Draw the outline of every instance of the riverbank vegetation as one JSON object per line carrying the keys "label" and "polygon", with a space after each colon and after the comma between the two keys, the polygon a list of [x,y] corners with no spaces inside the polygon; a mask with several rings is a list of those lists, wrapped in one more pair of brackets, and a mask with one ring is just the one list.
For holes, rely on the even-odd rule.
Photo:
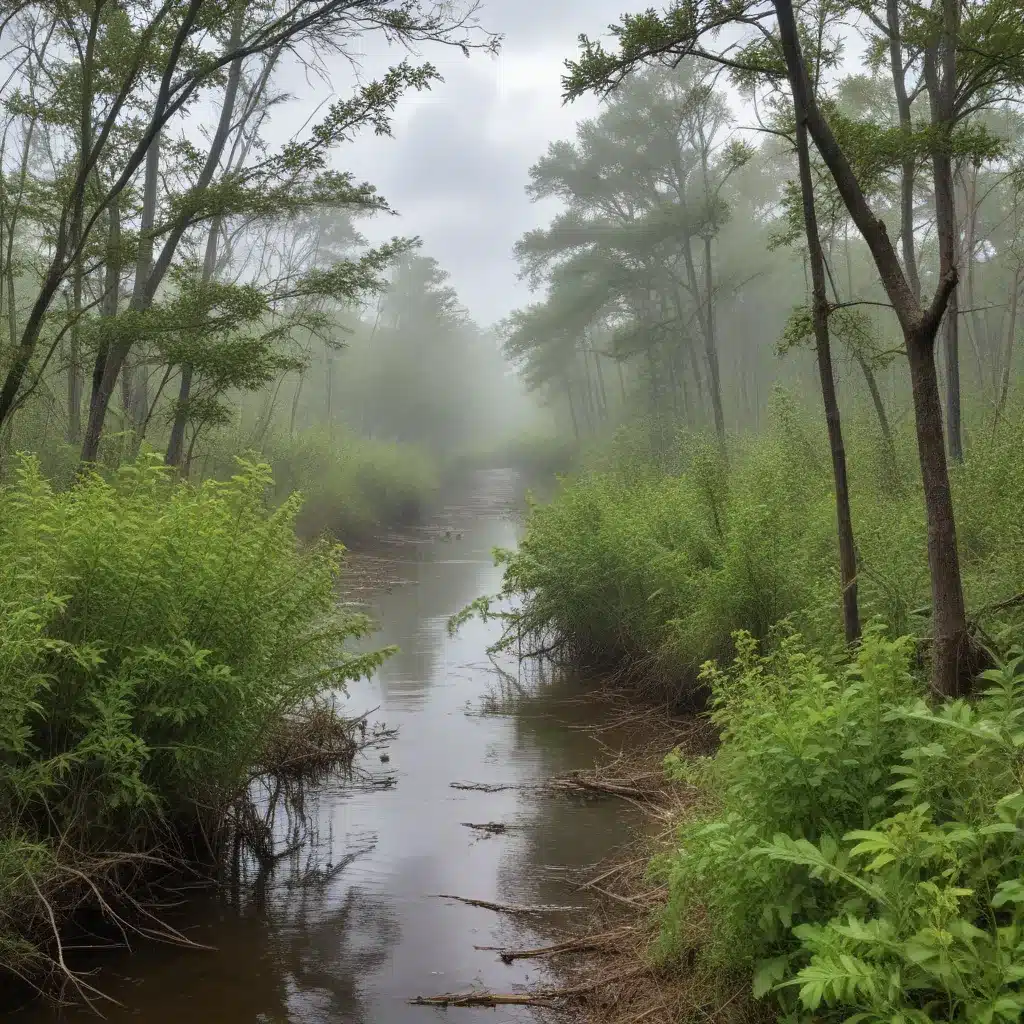
{"label": "riverbank vegetation", "polygon": [[[646,448],[644,428],[624,430],[589,470],[565,480],[553,501],[531,508],[523,541],[515,552],[505,552],[504,598],[515,602],[516,611],[506,622],[507,642],[585,667],[624,670],[635,684],[640,677],[655,698],[688,703],[704,661],[731,657],[733,632],[739,628],[766,639],[775,623],[787,617],[824,652],[841,650],[845,643],[835,543],[835,509],[828,452],[809,419],[779,394],[766,431],[731,444],[725,456],[714,442],[683,433],[673,450],[656,457]],[[920,484],[915,480],[912,438],[881,451],[868,428],[850,434],[852,509],[858,545],[858,597],[863,618],[884,620],[895,635],[929,636],[929,582]],[[1024,470],[1020,429],[1014,423],[983,440],[952,476],[959,509],[965,589],[974,627],[990,638],[1021,626],[1024,609],[1017,597],[1024,589],[1024,540],[1014,488],[1007,483]]]}
{"label": "riverbank vegetation", "polygon": [[[669,781],[693,795],[650,867],[645,895],[621,897],[653,912],[657,934],[633,952],[650,992],[674,983],[679,1000],[621,1000],[611,1020],[840,1022],[992,1022],[1024,1019],[1022,768],[1024,536],[1012,482],[1021,476],[1019,297],[1021,26],[1011,4],[817,5],[768,0],[734,7],[693,5],[624,16],[608,43],[585,37],[562,82],[568,100],[594,92],[605,102],[570,141],[554,142],[530,171],[530,196],[563,204],[549,225],[524,234],[517,249],[523,273],[544,295],[505,323],[506,350],[574,439],[593,439],[591,455],[548,504],[532,507],[518,551],[497,553],[505,569],[501,608],[482,598],[470,611],[502,617],[504,645],[644,685],[647,696],[704,708],[720,737],[712,755],[679,749],[666,760]],[[854,61],[844,56],[851,31],[868,40]]]}
{"label": "riverbank vegetation", "polygon": [[[266,510],[267,467],[243,464],[230,481],[183,485],[156,459],[143,457],[108,480],[92,473],[71,490],[54,491],[31,458],[20,460],[15,481],[0,492],[0,664],[3,672],[0,777],[2,809],[0,965],[14,975],[39,983],[48,968],[68,970],[59,947],[68,918],[86,908],[145,934],[161,932],[160,922],[125,909],[123,899],[141,879],[190,864],[215,869],[226,847],[248,822],[250,785],[262,773],[298,776],[321,759],[344,760],[354,742],[332,710],[331,695],[376,666],[385,653],[345,654],[344,643],[367,632],[368,620],[337,608],[335,587],[340,553],[330,544],[298,549],[293,528],[300,501],[290,498],[272,512]],[[290,727],[324,740],[284,765],[274,754]],[[322,723],[316,732],[306,729],[313,717]]]}

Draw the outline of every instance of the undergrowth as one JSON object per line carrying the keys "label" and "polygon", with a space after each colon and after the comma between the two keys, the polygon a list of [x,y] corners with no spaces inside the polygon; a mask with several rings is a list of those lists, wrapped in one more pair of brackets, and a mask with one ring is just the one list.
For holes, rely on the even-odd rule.
{"label": "undergrowth", "polygon": [[667,767],[677,779],[700,786],[706,809],[682,824],[676,850],[653,866],[670,891],[658,950],[663,961],[675,962],[685,955],[720,978],[751,977],[751,995],[772,1000],[786,1023],[985,1024],[1024,1016],[1024,756],[1024,654],[1018,649],[982,677],[978,700],[930,706],[911,667],[911,640],[887,638],[877,627],[869,631],[854,662],[843,666],[816,652],[799,635],[781,635],[766,654],[748,633],[737,635],[738,655],[729,669],[706,665],[703,674],[712,694],[712,717],[723,737],[715,756],[695,760],[673,755]]}
{"label": "undergrowth", "polygon": [[[298,431],[271,430],[259,438],[233,427],[222,427],[203,438],[191,462],[188,476],[194,481],[209,479],[227,480],[234,475],[238,456],[271,466],[270,496],[277,505],[299,490],[305,498],[294,520],[297,532],[307,538],[326,532],[347,543],[363,538],[384,527],[408,524],[419,520],[437,498],[440,488],[440,471],[434,456],[417,446],[365,438],[339,427]],[[7,453],[0,443],[0,481],[11,480],[19,464],[15,451],[29,451],[37,455],[44,475],[60,490],[73,486],[78,475],[80,448],[29,421],[21,425]],[[133,460],[139,448],[131,430],[108,431],[103,438],[96,467],[108,475]],[[167,445],[159,436],[148,438],[143,446],[162,451]]]}
{"label": "undergrowth", "polygon": [[[264,438],[257,449],[258,458],[271,466],[273,474],[272,497],[279,503],[296,491],[303,493],[303,504],[296,518],[296,529],[307,538],[326,531],[348,543],[380,528],[416,522],[437,498],[440,474],[431,455],[413,446],[361,438],[338,428],[330,436],[326,430],[308,430],[293,434],[273,433]],[[241,447],[241,441],[226,435],[212,440],[205,458],[196,465],[203,474],[222,478],[231,473],[234,457]]]}
{"label": "undergrowth", "polygon": [[[517,608],[506,620],[506,641],[592,667],[622,669],[679,702],[692,697],[700,666],[706,659],[731,657],[733,631],[746,630],[762,640],[783,617],[792,616],[802,632],[824,650],[842,649],[834,500],[829,455],[820,429],[783,399],[776,400],[771,429],[760,436],[734,439],[725,453],[708,439],[683,435],[670,451],[654,456],[642,431],[626,430],[581,473],[566,479],[551,502],[531,505],[524,538],[516,552],[497,552],[505,568],[502,598]],[[894,451],[883,449],[871,429],[850,430],[849,446],[861,620],[883,619],[895,635],[928,633],[929,586],[923,505],[911,436],[898,436]],[[1001,603],[1024,590],[1024,527],[1013,483],[1024,474],[1024,430],[1017,425],[978,438],[964,464],[953,471],[961,554],[968,608],[988,625],[986,611],[997,610],[1003,619],[1019,613]],[[487,600],[473,607],[487,613]]]}
{"label": "undergrowth", "polygon": [[[24,457],[0,498],[0,968],[33,979],[50,964],[66,919],[83,906],[111,910],[111,889],[130,894],[131,878],[182,861],[216,863],[256,772],[273,770],[274,753],[289,722],[307,716],[332,718],[332,695],[349,680],[370,672],[387,652],[347,655],[344,642],[369,631],[367,619],[338,610],[335,588],[341,549],[327,544],[299,548],[294,527],[301,500],[292,496],[268,512],[264,495],[271,482],[269,467],[242,462],[231,479],[194,486],[175,482],[156,456],[144,456],[107,479],[93,474],[69,490],[55,491],[32,458]],[[337,730],[320,729],[338,751]]]}

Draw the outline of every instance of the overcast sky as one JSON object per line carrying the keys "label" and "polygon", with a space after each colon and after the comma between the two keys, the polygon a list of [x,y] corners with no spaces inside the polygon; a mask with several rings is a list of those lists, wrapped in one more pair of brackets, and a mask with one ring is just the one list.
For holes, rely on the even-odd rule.
{"label": "overcast sky", "polygon": [[[578,34],[602,35],[630,4],[630,0],[485,0],[479,18],[486,29],[505,35],[500,57],[476,54],[466,60],[458,51],[426,47],[421,56],[438,67],[445,80],[429,92],[406,96],[396,113],[392,138],[365,135],[337,152],[335,165],[375,184],[401,216],[362,223],[362,231],[374,240],[396,234],[421,236],[424,254],[432,256],[451,274],[451,282],[479,325],[488,325],[531,299],[527,286],[517,280],[512,246],[524,231],[548,222],[552,209],[532,204],[524,193],[529,167],[542,155],[551,140],[571,137],[577,120],[593,115],[598,107],[591,96],[563,108],[560,83],[565,58],[576,56]],[[399,50],[389,55],[382,41],[365,43],[365,75],[376,77],[384,67],[401,59]],[[348,68],[339,58],[334,87],[341,95],[349,90]],[[301,82],[283,82],[297,96],[289,118],[302,106]]]}

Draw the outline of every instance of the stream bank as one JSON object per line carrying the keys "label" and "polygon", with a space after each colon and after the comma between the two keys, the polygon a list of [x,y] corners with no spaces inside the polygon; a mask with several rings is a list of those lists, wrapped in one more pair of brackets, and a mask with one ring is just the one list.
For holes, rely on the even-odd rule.
{"label": "stream bank", "polygon": [[[112,1023],[142,1018],[148,1024],[286,1022],[423,1022],[437,1012],[407,1002],[415,996],[478,988],[507,991],[548,977],[543,963],[503,963],[492,948],[544,943],[549,929],[572,930],[599,908],[598,894],[581,892],[572,881],[650,828],[649,814],[627,801],[552,792],[548,780],[593,767],[622,736],[614,708],[594,698],[580,680],[545,678],[543,666],[487,659],[498,624],[473,621],[449,637],[447,619],[479,594],[496,591],[501,576],[489,553],[494,546],[514,547],[519,535],[520,484],[510,471],[477,472],[425,528],[382,537],[374,549],[351,556],[344,597],[364,604],[383,628],[365,641],[368,649],[395,643],[402,649],[368,681],[351,687],[350,702],[356,714],[376,707],[372,718],[399,732],[385,752],[366,751],[363,770],[387,785],[352,786],[341,778],[329,780],[310,796],[306,810],[316,817],[319,843],[279,864],[272,874],[212,893],[196,893],[168,913],[171,923],[206,950],[134,942],[134,950],[80,952],[78,966],[96,971],[89,980],[119,1002],[103,1010]],[[8,1017],[20,1024],[94,1020],[87,1008],[34,1003]],[[442,898],[442,894],[498,904],[577,907],[537,922]],[[533,1019],[531,1008],[507,1007],[498,1016],[503,1022]],[[495,791],[453,788],[453,782],[498,787]],[[490,823],[504,826],[494,833],[468,827]],[[483,1010],[458,1012],[471,1018]]]}

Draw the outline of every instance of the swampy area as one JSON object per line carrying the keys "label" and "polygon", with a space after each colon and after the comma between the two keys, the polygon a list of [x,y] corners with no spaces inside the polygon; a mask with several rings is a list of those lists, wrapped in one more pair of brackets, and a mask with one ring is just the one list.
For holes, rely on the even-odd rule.
{"label": "swampy area", "polygon": [[0,1000],[14,1024],[91,1020],[249,1024],[517,1020],[552,1012],[599,1024],[1019,1024],[1024,1023],[1024,317],[1024,27],[1020,0],[667,1],[651,6],[607,0],[10,0],[0,5]]}
{"label": "swampy area", "polygon": [[[478,471],[423,527],[390,533],[346,559],[341,599],[361,603],[382,627],[363,644],[401,647],[369,680],[350,684],[346,706],[397,732],[359,755],[355,780],[341,771],[309,792],[307,810],[316,823],[314,839],[261,878],[253,871],[220,890],[194,890],[184,905],[161,911],[186,938],[213,949],[187,949],[132,936],[131,949],[72,956],[75,971],[97,971],[89,980],[119,1004],[100,1003],[107,1021],[182,1022],[421,1022],[435,1019],[436,1010],[408,1004],[412,997],[480,988],[511,992],[545,979],[542,963],[503,964],[496,953],[474,947],[535,947],[559,929],[573,928],[593,896],[578,888],[583,874],[647,826],[644,811],[623,801],[550,792],[548,781],[602,761],[621,738],[637,736],[635,727],[614,728],[619,709],[600,701],[576,678],[552,678],[542,665],[486,655],[498,624],[473,621],[450,637],[447,620],[478,595],[496,590],[502,576],[491,555],[492,547],[514,547],[522,528],[522,484],[512,470]],[[35,1001],[6,1017],[21,1024],[95,1020],[94,1010]],[[544,922],[459,903],[444,894],[512,906],[578,908],[544,915]],[[529,1008],[504,1007],[497,1020],[531,1019]],[[450,1011],[494,1021],[493,1009]]]}

